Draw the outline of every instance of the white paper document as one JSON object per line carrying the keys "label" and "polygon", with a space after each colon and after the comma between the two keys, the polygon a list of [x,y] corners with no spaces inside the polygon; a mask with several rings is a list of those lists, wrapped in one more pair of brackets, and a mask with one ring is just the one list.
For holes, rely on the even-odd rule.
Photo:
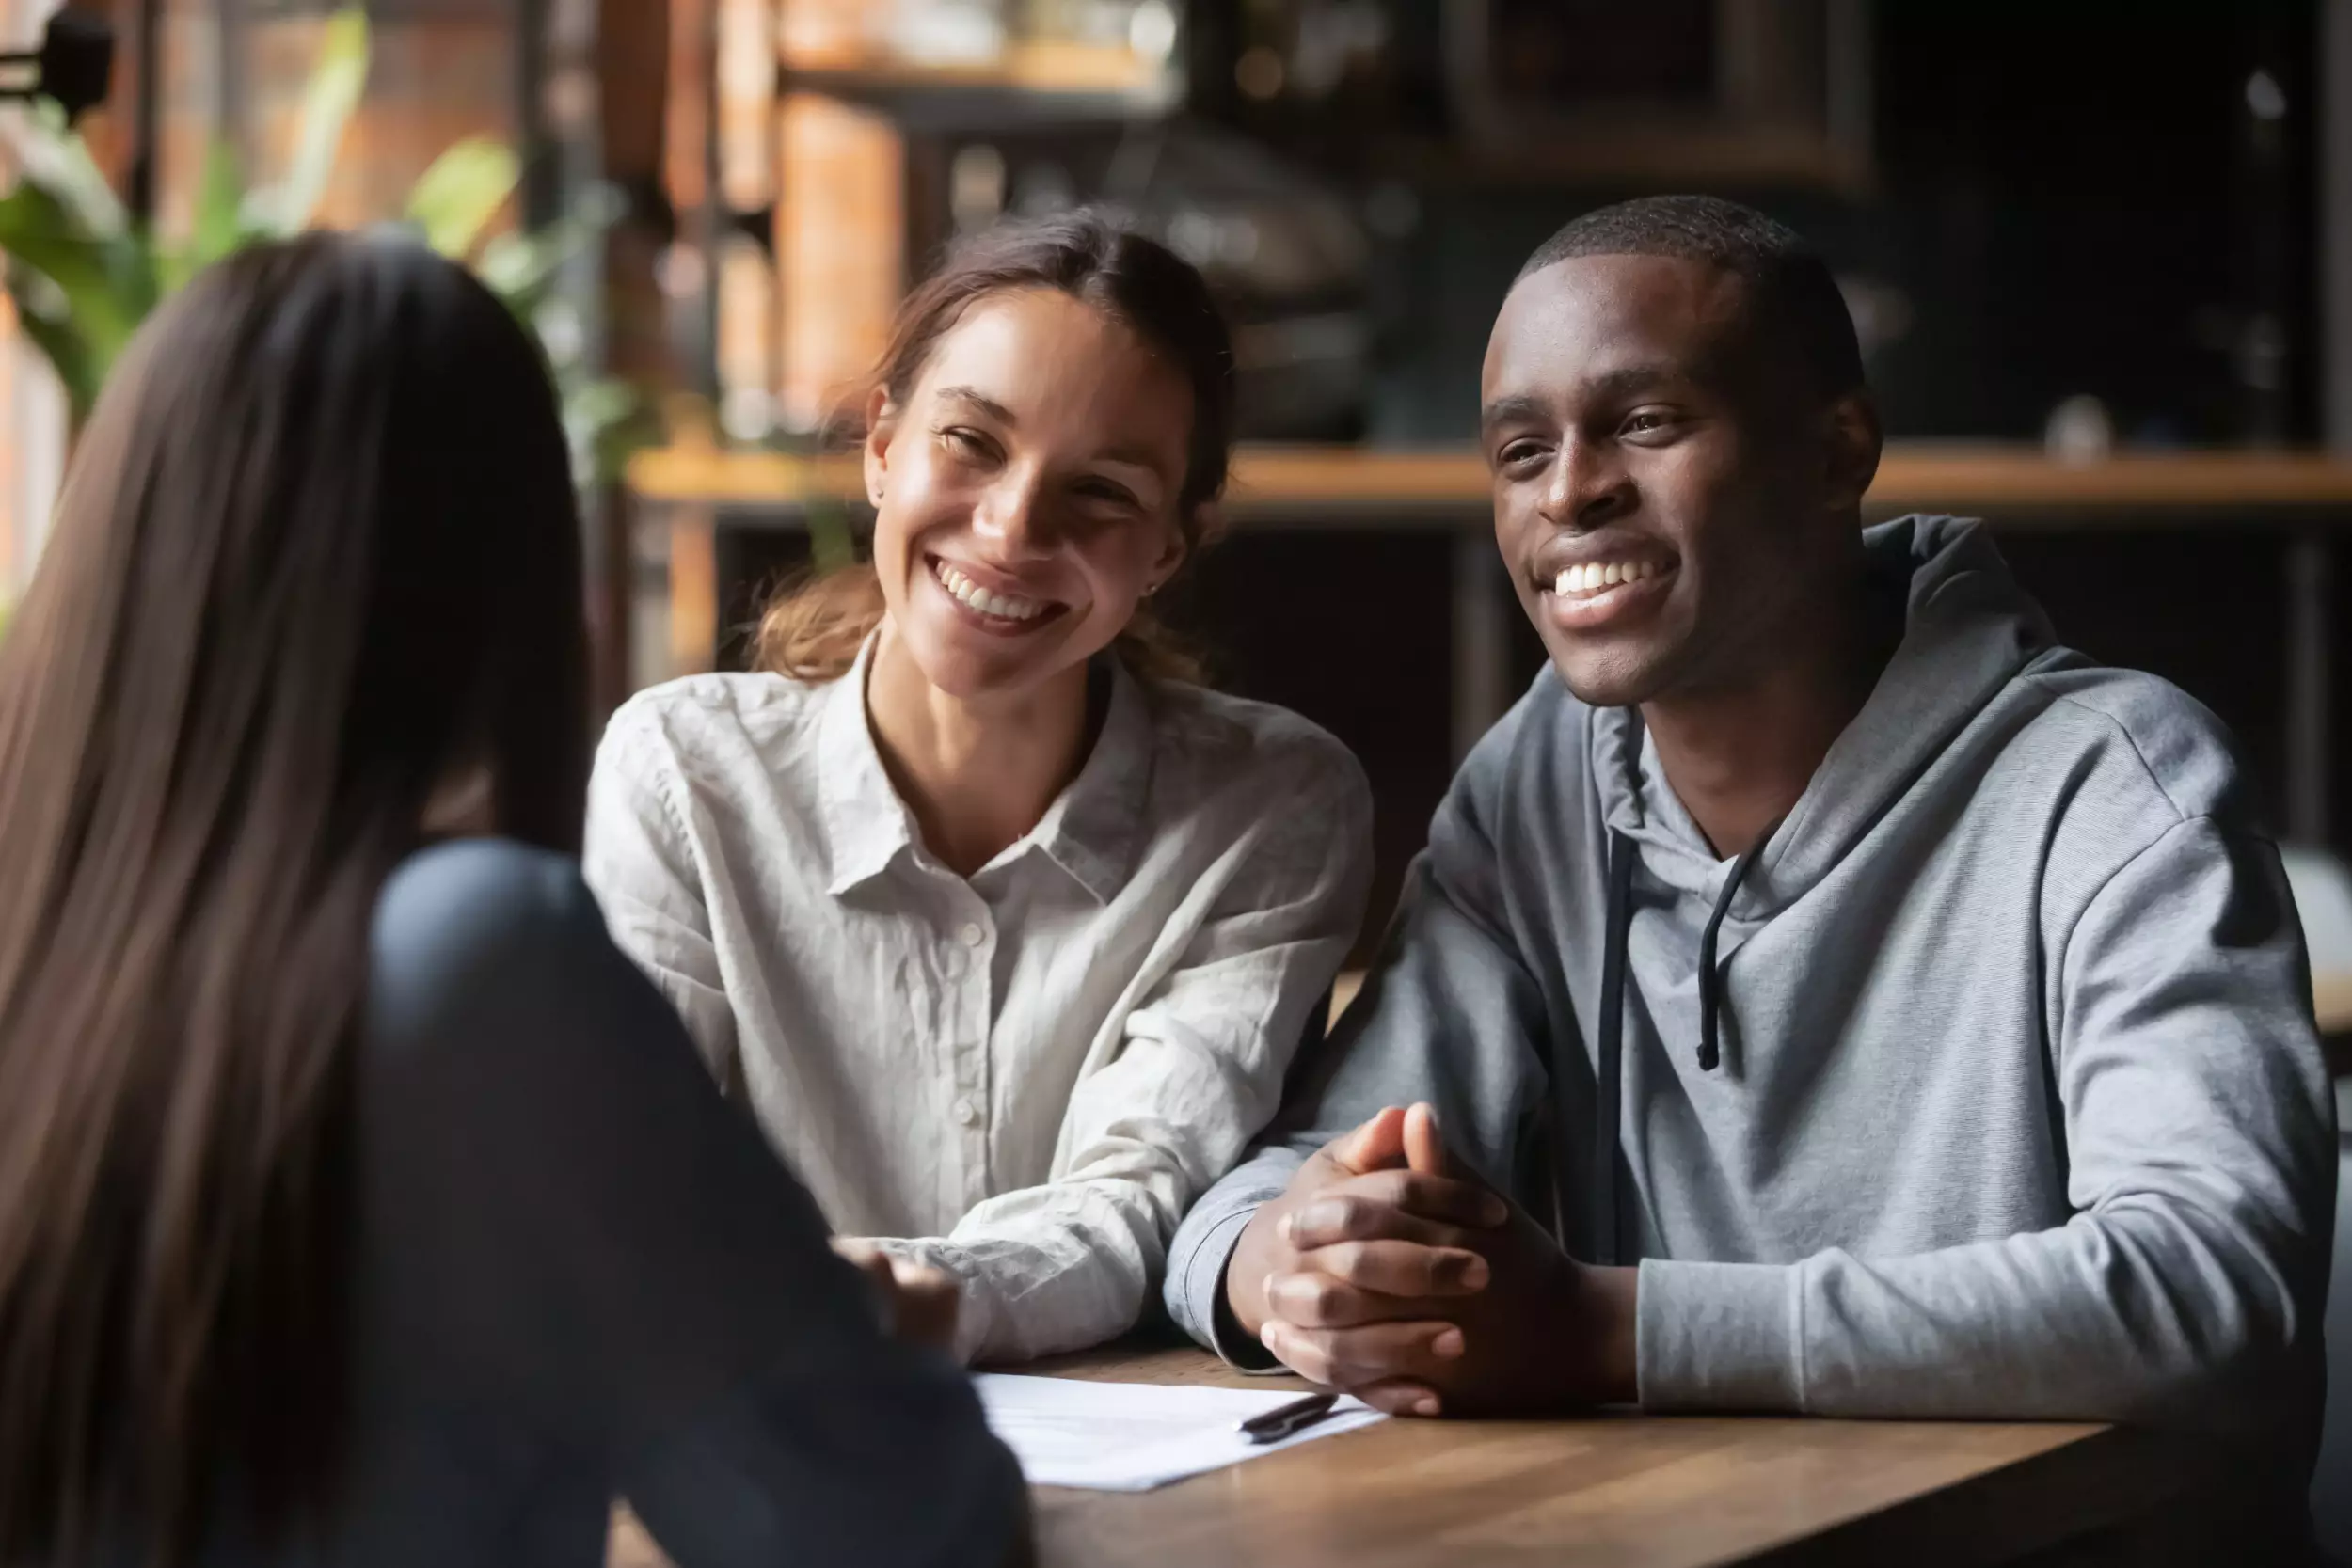
{"label": "white paper document", "polygon": [[1329,1416],[1288,1438],[1259,1446],[1236,1430],[1236,1423],[1296,1400],[1295,1390],[1256,1391],[1201,1386],[1096,1382],[1049,1377],[983,1373],[973,1378],[992,1430],[1012,1450],[1030,1484],[1141,1492],[1189,1476],[1362,1427],[1386,1418],[1352,1398],[1343,1398]]}

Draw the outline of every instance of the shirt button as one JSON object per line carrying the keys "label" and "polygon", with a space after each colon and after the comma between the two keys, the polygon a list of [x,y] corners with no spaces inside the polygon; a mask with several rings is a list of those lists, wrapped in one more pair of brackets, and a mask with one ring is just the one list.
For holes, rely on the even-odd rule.
{"label": "shirt button", "polygon": [[977,948],[983,943],[986,935],[982,927],[977,923],[967,923],[961,929],[960,936],[962,942],[968,947]]}
{"label": "shirt button", "polygon": [[974,1100],[967,1097],[959,1099],[954,1104],[954,1114],[958,1121],[967,1128],[977,1126],[981,1115],[979,1107]]}

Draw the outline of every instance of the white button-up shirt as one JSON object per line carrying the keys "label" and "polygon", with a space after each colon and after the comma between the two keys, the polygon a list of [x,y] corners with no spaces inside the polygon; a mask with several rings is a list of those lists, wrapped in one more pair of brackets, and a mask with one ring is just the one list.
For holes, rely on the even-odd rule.
{"label": "white button-up shirt", "polygon": [[1359,767],[1335,738],[1287,711],[1188,687],[1141,683],[1115,664],[1109,705],[1089,759],[1033,830],[966,880],[929,854],[876,750],[863,702],[871,638],[848,677],[818,687],[766,673],[697,675],[641,693],[616,712],[599,751],[591,793],[584,866],[616,939],[675,1004],[715,1073],[746,1101],[842,1233],[888,1239],[890,1250],[948,1270],[963,1286],[958,1347],[968,1359],[1014,1359],[1099,1342],[1132,1325],[1163,1267],[1167,1243],[1189,1202],[1229,1168],[1277,1107],[1286,1068],[1360,922],[1369,875],[1370,794]]}

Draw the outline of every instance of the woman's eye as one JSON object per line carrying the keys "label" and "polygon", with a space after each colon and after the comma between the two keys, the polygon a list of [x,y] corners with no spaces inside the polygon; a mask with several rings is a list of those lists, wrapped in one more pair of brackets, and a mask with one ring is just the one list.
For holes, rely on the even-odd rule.
{"label": "woman's eye", "polygon": [[943,442],[958,455],[975,458],[984,458],[990,454],[992,448],[986,437],[979,433],[964,427],[947,427],[939,433]]}
{"label": "woman's eye", "polygon": [[1139,503],[1131,490],[1114,482],[1104,480],[1084,482],[1077,488],[1077,494],[1085,499],[1124,508],[1135,509],[1139,507]]}

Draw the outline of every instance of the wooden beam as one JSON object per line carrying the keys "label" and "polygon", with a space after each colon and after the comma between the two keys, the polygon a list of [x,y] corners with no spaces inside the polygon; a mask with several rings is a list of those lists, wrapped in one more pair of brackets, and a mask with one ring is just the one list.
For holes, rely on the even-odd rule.
{"label": "wooden beam", "polygon": [[[2119,524],[2149,516],[2282,507],[2341,510],[2352,525],[2352,457],[2291,451],[2197,451],[2122,454],[2083,465],[2058,462],[2032,449],[1898,442],[1889,448],[1867,500],[1873,511],[2114,512]],[[1470,449],[1417,451],[1255,446],[1236,453],[1228,508],[1239,517],[1313,514],[1329,523],[1353,524],[1367,515],[1465,510],[1485,516],[1491,494],[1485,463]],[[863,491],[855,460],[684,444],[640,453],[630,467],[630,487],[647,501],[747,510],[786,509],[818,499],[856,501]]]}

